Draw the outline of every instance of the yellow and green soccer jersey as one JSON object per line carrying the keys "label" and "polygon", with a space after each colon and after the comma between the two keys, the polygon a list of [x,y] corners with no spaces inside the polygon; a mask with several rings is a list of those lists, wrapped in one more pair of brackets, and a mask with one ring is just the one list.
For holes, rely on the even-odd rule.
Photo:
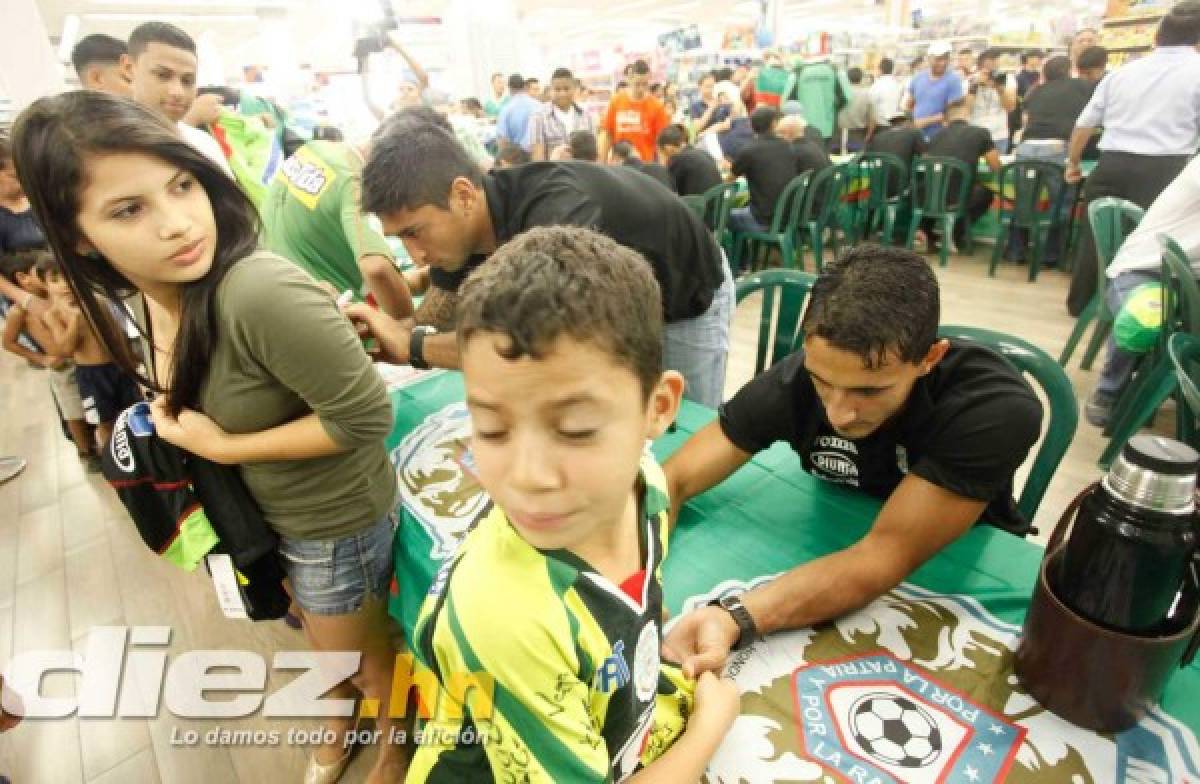
{"label": "yellow and green soccer jersey", "polygon": [[[412,644],[419,660],[436,673],[442,692],[433,718],[423,723],[408,781],[619,782],[662,754],[681,733],[693,700],[691,686],[676,669],[660,663],[662,610],[661,565],[667,546],[667,498],[664,474],[648,454],[640,467],[645,490],[640,523],[646,578],[639,603],[568,551],[539,551],[521,538],[497,506],[466,538],[455,556],[446,561],[435,580],[418,619]],[[487,685],[474,692],[462,687],[469,675],[483,673],[474,683]],[[478,696],[490,686],[492,700]]]}

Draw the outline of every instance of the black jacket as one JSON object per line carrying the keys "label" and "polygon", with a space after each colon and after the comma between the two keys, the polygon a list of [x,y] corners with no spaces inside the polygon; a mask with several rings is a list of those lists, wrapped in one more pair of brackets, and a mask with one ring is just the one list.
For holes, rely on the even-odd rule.
{"label": "black jacket", "polygon": [[156,437],[147,403],[138,403],[125,410],[116,420],[111,441],[102,456],[104,475],[116,491],[146,545],[161,556],[172,547],[186,526],[198,536],[202,549],[210,545],[204,541],[205,518],[215,536],[210,552],[228,554],[241,577],[239,586],[248,617],[257,621],[283,617],[291,603],[281,584],[285,574],[277,555],[278,538],[262,516],[235,468],[219,465],[190,454]]}

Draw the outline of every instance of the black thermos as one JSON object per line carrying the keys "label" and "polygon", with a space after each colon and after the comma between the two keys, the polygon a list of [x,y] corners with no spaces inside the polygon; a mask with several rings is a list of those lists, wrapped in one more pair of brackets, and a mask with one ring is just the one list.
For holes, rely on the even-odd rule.
{"label": "black thermos", "polygon": [[1171,633],[1168,615],[1184,584],[1197,546],[1194,499],[1200,456],[1193,448],[1171,439],[1141,433],[1131,438],[1101,483],[1082,501],[1057,574],[1050,577],[1062,602],[1085,618],[1113,630],[1137,634]]}

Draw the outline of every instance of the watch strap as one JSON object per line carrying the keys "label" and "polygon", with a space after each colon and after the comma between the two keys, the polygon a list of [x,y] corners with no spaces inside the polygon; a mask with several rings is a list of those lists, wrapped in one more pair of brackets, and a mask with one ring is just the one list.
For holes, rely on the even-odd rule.
{"label": "watch strap", "polygon": [[435,329],[429,326],[417,326],[413,328],[410,336],[409,355],[409,363],[413,368],[424,370],[430,369],[430,365],[426,360],[423,353],[423,346],[426,335],[437,333]]}

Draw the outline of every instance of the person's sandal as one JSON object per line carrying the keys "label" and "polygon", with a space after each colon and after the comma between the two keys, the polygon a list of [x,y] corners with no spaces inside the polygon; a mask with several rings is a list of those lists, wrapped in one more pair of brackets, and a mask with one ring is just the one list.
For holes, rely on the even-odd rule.
{"label": "person's sandal", "polygon": [[349,763],[355,748],[354,743],[347,746],[341,758],[333,763],[326,764],[318,763],[315,751],[309,758],[303,780],[304,784],[336,784],[340,779]]}

